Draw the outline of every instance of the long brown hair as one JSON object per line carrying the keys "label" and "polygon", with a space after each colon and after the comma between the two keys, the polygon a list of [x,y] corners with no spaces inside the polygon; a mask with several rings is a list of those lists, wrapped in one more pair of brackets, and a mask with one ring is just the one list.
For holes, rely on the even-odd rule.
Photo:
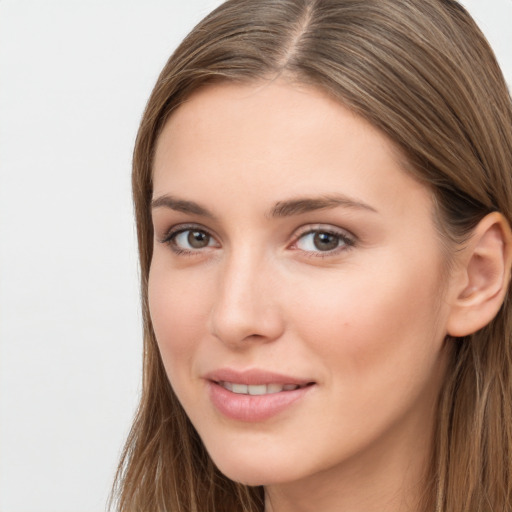
{"label": "long brown hair", "polygon": [[[295,81],[320,87],[385,133],[406,155],[409,171],[433,189],[441,238],[458,241],[467,236],[483,216],[492,211],[500,211],[512,225],[512,103],[505,81],[488,43],[466,10],[454,0],[228,0],[196,26],[167,62],[155,86],[142,119],[134,152],[133,185],[140,257],[144,335],[143,385],[140,405],[122,455],[114,493],[119,511],[228,512],[261,512],[264,508],[262,488],[247,488],[228,479],[217,470],[180,405],[166,377],[151,324],[147,296],[147,283],[152,254],[153,233],[150,215],[153,152],[161,129],[173,111],[197,89],[215,81],[248,82],[271,80],[283,74]],[[467,338],[446,340],[453,345],[453,357],[439,401],[430,476],[426,482],[424,510],[444,512],[512,511],[512,341],[511,288],[501,309],[491,324]]]}

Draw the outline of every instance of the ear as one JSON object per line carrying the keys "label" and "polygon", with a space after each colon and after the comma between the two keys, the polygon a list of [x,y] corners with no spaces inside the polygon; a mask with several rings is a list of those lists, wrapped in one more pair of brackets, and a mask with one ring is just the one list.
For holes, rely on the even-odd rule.
{"label": "ear", "polygon": [[474,230],[470,239],[462,250],[457,256],[457,268],[453,291],[450,312],[447,325],[447,333],[454,337],[462,337],[473,333],[487,325],[496,315],[501,307],[508,289],[511,276],[512,256],[512,234],[509,224],[502,214],[493,212],[482,219]]}

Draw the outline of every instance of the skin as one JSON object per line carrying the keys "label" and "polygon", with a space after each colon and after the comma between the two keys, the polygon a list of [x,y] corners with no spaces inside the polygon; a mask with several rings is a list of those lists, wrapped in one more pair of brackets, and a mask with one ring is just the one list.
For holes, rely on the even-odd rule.
{"label": "skin", "polygon": [[[399,153],[383,134],[317,89],[277,81],[270,84],[245,85],[221,84],[197,92],[170,117],[158,141],[154,165],[154,251],[149,280],[150,310],[155,333],[170,382],[216,465],[230,478],[251,485],[266,485],[266,511],[381,512],[415,511],[431,446],[433,415],[448,357],[444,342],[450,316],[454,282],[447,276],[441,241],[435,227],[431,192],[401,169]],[[248,422],[227,418],[211,403],[205,374],[225,366],[239,370],[263,369],[315,382],[304,396],[282,412],[264,421]],[[271,215],[282,202],[343,194],[344,202],[325,208]],[[191,246],[188,228],[200,231],[203,245]],[[314,234],[327,233],[333,250],[315,242]],[[182,202],[193,202],[206,212]],[[170,204],[169,197],[183,201]],[[181,234],[168,236],[173,229]]]}

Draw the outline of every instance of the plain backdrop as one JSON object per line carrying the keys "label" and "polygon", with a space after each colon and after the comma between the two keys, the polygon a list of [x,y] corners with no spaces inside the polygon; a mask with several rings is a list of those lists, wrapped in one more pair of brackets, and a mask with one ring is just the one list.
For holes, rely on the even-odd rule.
{"label": "plain backdrop", "polygon": [[[140,389],[141,339],[135,235],[130,193],[130,162],[133,143],[143,107],[160,70],[175,46],[202,16],[221,2],[211,0],[0,0],[0,512],[99,512],[104,510],[120,450],[127,434]],[[512,81],[512,0],[471,0],[464,1],[493,45],[510,84]]]}

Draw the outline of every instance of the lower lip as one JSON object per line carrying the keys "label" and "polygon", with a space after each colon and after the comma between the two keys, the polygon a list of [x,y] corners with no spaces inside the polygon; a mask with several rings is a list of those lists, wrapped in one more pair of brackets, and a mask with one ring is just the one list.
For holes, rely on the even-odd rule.
{"label": "lower lip", "polygon": [[294,390],[262,395],[237,394],[226,389],[215,382],[208,381],[208,389],[210,398],[214,406],[225,416],[234,420],[248,422],[257,422],[269,419],[277,415],[305,396],[313,386],[310,385]]}

